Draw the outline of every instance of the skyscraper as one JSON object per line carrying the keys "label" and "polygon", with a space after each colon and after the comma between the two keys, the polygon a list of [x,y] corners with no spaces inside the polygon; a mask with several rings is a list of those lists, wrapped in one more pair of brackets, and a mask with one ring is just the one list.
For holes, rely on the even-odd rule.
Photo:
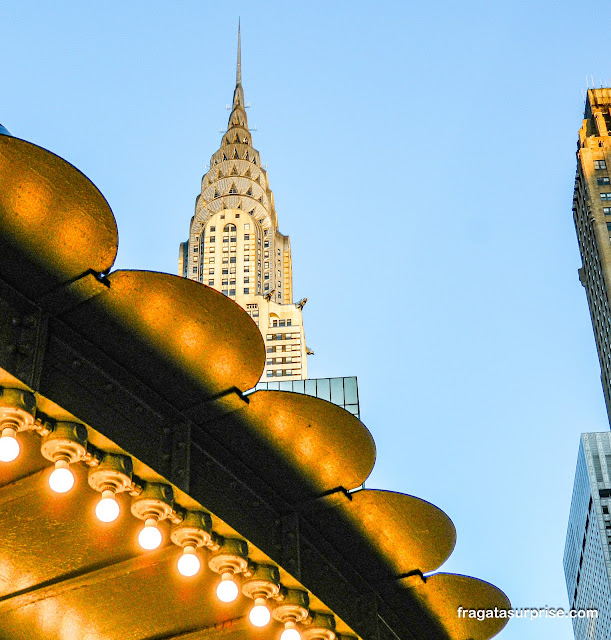
{"label": "skyscraper", "polygon": [[570,606],[574,609],[598,609],[598,618],[573,618],[573,626],[576,640],[605,640],[611,637],[611,488],[611,432],[581,434],[581,438],[563,562]]}
{"label": "skyscraper", "polygon": [[601,378],[608,415],[611,419],[611,316],[609,296],[611,292],[611,137],[611,88],[588,89],[583,122],[579,134],[577,157],[577,170],[573,202],[573,212],[583,266],[579,269],[579,277],[586,290],[601,369]]}
{"label": "skyscraper", "polygon": [[238,29],[238,43],[236,83],[227,129],[223,134],[220,147],[211,157],[209,169],[202,179],[201,192],[197,199],[188,240],[180,245],[178,274],[213,287],[234,300],[248,312],[259,327],[265,342],[267,357],[262,380],[298,380],[307,378],[307,353],[302,316],[304,300],[293,304],[291,248],[289,237],[280,233],[273,195],[258,152],[253,146],[248,124],[241,75],[241,41]]}

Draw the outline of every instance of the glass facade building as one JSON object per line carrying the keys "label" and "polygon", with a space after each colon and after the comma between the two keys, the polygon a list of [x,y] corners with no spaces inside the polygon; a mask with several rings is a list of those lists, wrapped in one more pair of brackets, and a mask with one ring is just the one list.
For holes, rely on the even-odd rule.
{"label": "glass facade building", "polygon": [[261,382],[256,386],[256,390],[278,390],[299,393],[317,397],[329,401],[342,407],[360,419],[357,377],[320,378],[301,380],[296,380],[269,382]]}
{"label": "glass facade building", "polygon": [[579,451],[563,561],[569,601],[571,609],[598,609],[598,617],[594,619],[582,618],[573,619],[575,640],[608,640],[611,636],[611,489],[611,432],[582,434]]}

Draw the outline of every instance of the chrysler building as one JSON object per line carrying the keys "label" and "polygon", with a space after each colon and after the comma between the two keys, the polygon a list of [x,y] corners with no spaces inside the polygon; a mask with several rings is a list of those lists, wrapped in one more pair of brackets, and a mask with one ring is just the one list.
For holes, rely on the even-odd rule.
{"label": "chrysler building", "polygon": [[307,379],[306,349],[302,315],[304,301],[293,303],[291,250],[289,237],[279,232],[273,195],[270,189],[267,174],[261,163],[259,153],[253,146],[248,124],[241,77],[241,43],[238,29],[238,43],[236,83],[227,129],[222,138],[220,148],[212,155],[207,173],[202,177],[201,192],[196,200],[195,213],[191,220],[189,238],[179,246],[179,275],[213,287],[233,300],[246,310],[259,327],[264,339],[266,350],[266,364],[261,381]]}

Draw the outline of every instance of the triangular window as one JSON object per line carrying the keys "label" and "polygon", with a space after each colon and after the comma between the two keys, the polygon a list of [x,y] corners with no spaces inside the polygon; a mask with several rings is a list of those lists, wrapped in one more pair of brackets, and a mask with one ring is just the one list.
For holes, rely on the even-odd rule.
{"label": "triangular window", "polygon": [[256,159],[256,157],[253,157],[252,161],[254,165],[255,163],[255,165],[257,164]]}
{"label": "triangular window", "polygon": [[252,189],[250,186],[248,190],[247,189],[246,195],[251,196],[253,195],[252,190]]}
{"label": "triangular window", "polygon": [[240,142],[239,137],[240,136],[236,133],[234,141],[235,143],[239,143]]}
{"label": "triangular window", "polygon": [[262,203],[263,201],[263,200],[262,196],[258,198],[258,202]]}
{"label": "triangular window", "polygon": [[229,194],[238,194],[238,191],[236,186],[235,183],[232,183],[231,188],[230,186]]}
{"label": "triangular window", "polygon": [[249,156],[248,151],[247,149],[245,156],[245,160],[249,160]]}
{"label": "triangular window", "polygon": [[254,218],[255,211],[254,207],[249,213],[249,215],[253,216]]}
{"label": "triangular window", "polygon": [[220,197],[220,193],[215,188],[214,198],[218,198]]}
{"label": "triangular window", "polygon": [[224,153],[223,155],[223,161],[226,161],[227,159],[226,155]]}
{"label": "triangular window", "polygon": [[251,175],[251,173],[250,168],[248,168],[245,174],[245,177],[250,177]]}
{"label": "triangular window", "polygon": [[240,200],[237,206],[237,209],[242,209],[242,204],[241,200]]}
{"label": "triangular window", "polygon": [[233,165],[230,175],[239,175],[237,170],[236,165]]}
{"label": "triangular window", "polygon": [[238,151],[239,150],[235,149],[234,148],[233,159],[239,159],[239,156]]}
{"label": "triangular window", "polygon": [[227,206],[225,202],[223,201],[222,209],[227,209]]}

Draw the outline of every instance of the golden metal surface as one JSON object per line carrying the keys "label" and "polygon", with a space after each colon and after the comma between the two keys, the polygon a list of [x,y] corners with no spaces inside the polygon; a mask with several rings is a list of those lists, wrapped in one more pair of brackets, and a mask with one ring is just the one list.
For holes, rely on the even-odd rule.
{"label": "golden metal surface", "polygon": [[[426,582],[413,582],[410,587],[416,595],[437,617],[452,640],[488,640],[500,632],[507,622],[507,618],[494,617],[494,610],[508,609],[512,606],[505,594],[500,590],[487,582],[474,578],[456,574],[438,573],[426,578]],[[458,607],[469,610],[484,610],[493,612],[482,620],[467,615],[463,617],[458,614]]]}
{"label": "golden metal surface", "polygon": [[161,273],[142,271],[115,271],[108,277],[111,287],[67,313],[62,319],[132,373],[152,386],[176,406],[182,403],[187,407],[234,387],[243,391],[253,387],[263,371],[265,354],[262,337],[256,325],[240,307],[215,290],[188,279]]}
{"label": "golden metal surface", "polygon": [[71,164],[42,148],[14,137],[0,136],[0,241],[2,248],[0,255],[0,269],[2,276],[22,292],[37,298],[58,284],[73,280],[89,269],[99,272],[107,272],[115,261],[118,243],[118,234],[115,220],[107,201],[91,181]]}
{"label": "golden metal surface", "polygon": [[382,558],[388,565],[395,576],[418,570],[425,573],[435,570],[450,556],[456,541],[456,533],[454,525],[445,513],[430,503],[415,497],[395,492],[365,489],[351,494],[351,500],[340,500],[340,510],[347,516],[351,527],[360,531],[373,547],[373,552]]}
{"label": "golden metal surface", "polygon": [[[317,398],[301,394],[281,391],[258,391],[248,396],[249,404],[242,410],[230,414],[227,419],[212,426],[217,434],[229,443],[234,452],[243,451],[250,465],[263,470],[266,480],[293,501],[301,497],[290,481],[288,473],[296,475],[306,482],[314,494],[341,487],[352,489],[362,485],[371,472],[375,461],[375,447],[373,439],[366,427],[354,416],[339,406]],[[271,452],[278,460],[274,461],[268,456]],[[286,469],[280,466],[280,460],[286,465]]]}

